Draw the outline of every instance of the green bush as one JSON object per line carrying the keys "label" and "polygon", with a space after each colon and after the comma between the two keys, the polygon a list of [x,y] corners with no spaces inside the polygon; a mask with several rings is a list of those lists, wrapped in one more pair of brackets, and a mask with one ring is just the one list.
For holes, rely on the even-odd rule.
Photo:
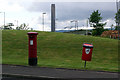
{"label": "green bush", "polygon": [[95,36],[99,36],[103,33],[102,32],[106,31],[102,28],[96,28],[98,29],[94,29],[92,32],[92,35]]}

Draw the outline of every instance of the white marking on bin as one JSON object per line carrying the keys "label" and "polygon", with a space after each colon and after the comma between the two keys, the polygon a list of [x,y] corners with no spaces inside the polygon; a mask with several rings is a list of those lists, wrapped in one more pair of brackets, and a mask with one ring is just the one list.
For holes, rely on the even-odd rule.
{"label": "white marking on bin", "polygon": [[86,54],[89,54],[90,52],[90,48],[86,48],[85,50]]}

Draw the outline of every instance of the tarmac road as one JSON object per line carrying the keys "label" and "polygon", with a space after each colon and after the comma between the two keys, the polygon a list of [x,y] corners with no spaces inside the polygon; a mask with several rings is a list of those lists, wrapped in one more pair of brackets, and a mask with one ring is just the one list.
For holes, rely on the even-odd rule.
{"label": "tarmac road", "polygon": [[117,78],[92,78],[84,79],[86,78],[73,79],[44,79],[46,78],[42,79],[43,78],[39,79],[34,79],[26,78],[22,78],[10,77],[3,77],[3,79],[1,80],[120,80]]}
{"label": "tarmac road", "polygon": [[37,80],[35,79],[26,79],[24,78],[25,79],[21,78],[10,77],[3,77],[3,79],[1,80]]}
{"label": "tarmac road", "polygon": [[68,69],[48,68],[43,67],[31,66],[23,66],[7,65],[2,65],[2,69],[3,79],[1,80],[33,80],[31,79],[35,80],[39,79],[37,80],[100,80],[98,79],[103,80],[118,80],[118,73],[114,72],[109,72],[99,71],[95,71],[79,70]]}

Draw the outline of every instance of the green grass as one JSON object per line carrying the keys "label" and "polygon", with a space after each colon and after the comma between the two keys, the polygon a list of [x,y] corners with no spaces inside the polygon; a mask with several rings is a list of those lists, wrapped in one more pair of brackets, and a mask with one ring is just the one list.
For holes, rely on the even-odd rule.
{"label": "green grass", "polygon": [[[80,35],[63,33],[49,32],[38,32],[39,34],[37,40],[37,46],[38,62],[38,66],[46,67],[65,68],[80,69],[84,69],[84,61],[81,60],[82,50],[82,44],[85,43],[92,43],[94,46],[92,58],[92,60],[91,62],[87,62],[87,66],[86,69],[91,70],[108,71],[112,71],[117,72],[118,70],[118,40],[106,38],[97,37],[89,36],[84,36]],[[29,31],[9,30],[3,30],[2,33],[2,63],[5,64],[9,64],[24,65],[28,65],[28,37],[27,32]]]}

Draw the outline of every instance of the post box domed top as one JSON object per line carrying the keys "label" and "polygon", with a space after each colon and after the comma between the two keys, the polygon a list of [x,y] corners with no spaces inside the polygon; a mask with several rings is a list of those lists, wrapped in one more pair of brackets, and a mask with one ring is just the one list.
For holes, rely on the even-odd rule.
{"label": "post box domed top", "polygon": [[85,43],[84,42],[83,47],[93,48],[93,45],[89,43]]}
{"label": "post box domed top", "polygon": [[39,33],[35,32],[29,32],[26,34],[31,35],[37,35]]}

